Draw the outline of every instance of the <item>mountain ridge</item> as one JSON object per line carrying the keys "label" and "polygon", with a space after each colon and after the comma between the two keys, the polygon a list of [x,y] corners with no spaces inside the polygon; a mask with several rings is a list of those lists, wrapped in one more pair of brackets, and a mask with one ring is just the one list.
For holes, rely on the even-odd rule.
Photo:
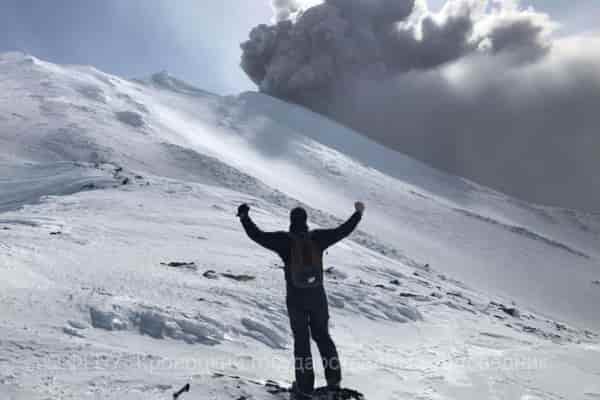
{"label": "mountain ridge", "polygon": [[[499,398],[541,399],[550,396],[587,400],[596,393],[599,318],[594,306],[600,298],[597,286],[600,233],[600,219],[574,211],[530,205],[427,166],[369,141],[359,134],[301,108],[254,93],[223,97],[197,92],[167,77],[167,85],[150,85],[109,75],[90,67],[54,65],[25,55],[0,55],[0,249],[0,336],[12,339],[0,341],[0,371],[11,371],[0,379],[0,393],[35,398],[161,399],[186,383],[192,383],[192,392],[209,392],[220,398],[274,398],[259,387],[246,385],[249,380],[291,383],[291,346],[280,260],[247,240],[234,214],[239,203],[249,203],[254,220],[266,231],[287,228],[289,208],[302,204],[309,211],[311,227],[333,227],[351,214],[354,200],[364,200],[368,208],[357,232],[327,253],[325,277],[332,314],[332,331],[343,358],[346,386],[361,390],[367,399],[410,398],[464,399]],[[214,373],[248,379],[215,380]]]}

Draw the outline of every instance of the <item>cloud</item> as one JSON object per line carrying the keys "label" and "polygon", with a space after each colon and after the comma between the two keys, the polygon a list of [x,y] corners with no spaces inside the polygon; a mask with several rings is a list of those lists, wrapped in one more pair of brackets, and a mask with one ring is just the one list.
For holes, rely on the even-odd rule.
{"label": "cloud", "polygon": [[327,0],[309,8],[294,0],[273,1],[277,23],[254,27],[248,41],[242,44],[242,68],[263,92],[303,105],[352,127],[391,147],[443,169],[473,179],[530,201],[598,211],[600,202],[600,181],[593,176],[600,166],[599,148],[600,104],[600,40],[593,36],[554,40],[553,33],[558,25],[546,15],[530,9],[521,9],[517,1],[448,0],[439,12],[431,12],[424,0]]}
{"label": "cloud", "polygon": [[271,4],[274,11],[274,18],[276,22],[288,20],[296,16],[296,15],[301,9],[300,3],[296,0],[272,0]]}

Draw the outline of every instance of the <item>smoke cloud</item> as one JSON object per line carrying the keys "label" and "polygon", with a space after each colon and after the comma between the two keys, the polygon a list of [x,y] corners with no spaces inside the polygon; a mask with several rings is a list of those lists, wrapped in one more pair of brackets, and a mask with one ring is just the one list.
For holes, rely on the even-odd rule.
{"label": "smoke cloud", "polygon": [[273,0],[274,23],[253,28],[248,41],[242,44],[242,68],[264,93],[303,105],[349,126],[391,147],[435,166],[534,202],[600,212],[600,180],[595,176],[600,167],[600,40],[596,37],[553,38],[557,25],[545,14],[519,7],[517,1],[448,0],[439,12],[428,11],[426,0],[328,0],[306,9],[297,0]]}

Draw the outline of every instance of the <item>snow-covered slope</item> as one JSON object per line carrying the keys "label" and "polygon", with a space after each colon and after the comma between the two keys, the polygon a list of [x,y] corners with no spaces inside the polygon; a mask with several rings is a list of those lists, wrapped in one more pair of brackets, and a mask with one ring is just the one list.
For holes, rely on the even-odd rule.
{"label": "snow-covered slope", "polygon": [[256,93],[224,98],[194,88],[163,73],[138,81],[123,80],[88,67],[53,65],[29,56],[11,53],[0,55],[0,212],[0,394],[22,398],[167,398],[177,385],[192,380],[192,387],[211,398],[274,397],[250,380],[291,380],[290,336],[283,299],[284,286],[279,260],[247,240],[233,214],[239,202],[251,203],[256,221],[266,229],[285,229],[289,207],[301,204],[309,209],[312,226],[331,226],[350,215],[355,199],[366,201],[368,210],[358,232],[328,253],[328,288],[333,317],[333,332],[341,351],[347,385],[363,390],[369,399],[569,398],[590,400],[600,395],[597,335],[593,331],[600,329],[600,287],[592,282],[600,278],[600,216],[530,205],[441,172],[378,145],[349,130],[308,111]]}

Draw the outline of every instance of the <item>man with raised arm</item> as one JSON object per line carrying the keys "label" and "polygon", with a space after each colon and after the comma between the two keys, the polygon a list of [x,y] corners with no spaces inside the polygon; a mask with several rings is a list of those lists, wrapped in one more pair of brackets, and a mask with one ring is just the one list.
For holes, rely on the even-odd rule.
{"label": "man with raised arm", "polygon": [[326,249],[350,235],[361,220],[365,207],[363,203],[356,201],[354,214],[338,228],[310,230],[307,224],[307,213],[302,207],[294,208],[290,214],[290,231],[266,232],[260,230],[248,215],[250,208],[246,203],[239,206],[237,214],[248,236],[258,244],[278,254],[284,263],[287,288],[286,303],[292,332],[294,337],[295,381],[292,390],[293,397],[297,399],[309,399],[314,389],[314,376],[310,344],[310,336],[316,342],[323,362],[328,389],[334,392],[339,390],[342,376],[337,349],[330,335],[328,326],[329,314],[327,299],[323,282],[323,254]]}

